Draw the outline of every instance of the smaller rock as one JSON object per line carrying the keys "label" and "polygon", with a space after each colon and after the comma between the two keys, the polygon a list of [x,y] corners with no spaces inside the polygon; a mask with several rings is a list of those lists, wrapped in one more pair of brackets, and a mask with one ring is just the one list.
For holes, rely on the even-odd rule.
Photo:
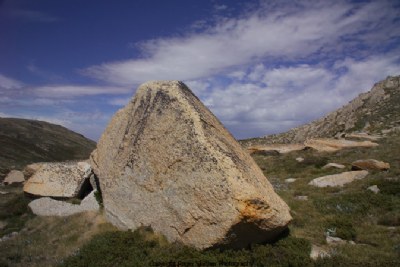
{"label": "smaller rock", "polygon": [[308,196],[295,196],[295,199],[303,201],[307,201],[308,200]]}
{"label": "smaller rock", "polygon": [[295,160],[298,162],[303,162],[304,160],[305,159],[301,157],[297,157]]}
{"label": "smaller rock", "polygon": [[6,225],[7,227],[7,222],[3,221],[0,221],[0,230],[4,229],[5,227]]}
{"label": "smaller rock", "polygon": [[336,163],[329,163],[322,167],[322,169],[334,168],[343,169],[346,167],[344,165]]}
{"label": "smaller rock", "polygon": [[6,241],[15,237],[18,235],[18,232],[13,232],[9,234],[4,236],[1,238],[0,237],[0,242]]}
{"label": "smaller rock", "polygon": [[294,178],[289,178],[284,180],[286,181],[284,182],[288,183],[292,183],[296,181],[298,179]]}
{"label": "smaller rock", "polygon": [[377,185],[373,185],[367,188],[367,190],[369,190],[376,194],[380,192],[380,190]]}
{"label": "smaller rock", "polygon": [[62,201],[55,200],[48,197],[37,199],[29,203],[28,205],[31,209],[33,213],[39,216],[69,216],[74,214],[83,212],[88,211],[98,211],[100,207],[94,195],[96,191],[94,190],[87,196],[83,199],[80,205],[76,205]]}
{"label": "smaller rock", "polygon": [[11,170],[6,177],[3,182],[6,186],[7,185],[15,183],[21,183],[25,182],[24,175],[21,171],[15,170]]}
{"label": "smaller rock", "polygon": [[4,195],[9,193],[8,192],[2,191],[0,191],[0,195]]}
{"label": "smaller rock", "polygon": [[363,170],[361,171],[356,171],[344,172],[339,174],[329,175],[313,179],[309,184],[318,187],[341,187],[345,184],[352,182],[355,180],[361,179],[365,178],[368,174],[368,171]]}
{"label": "smaller rock", "polygon": [[390,164],[382,161],[380,161],[373,159],[367,159],[365,160],[358,160],[353,162],[352,165],[352,170],[387,170],[390,168]]}
{"label": "smaller rock", "polygon": [[34,172],[34,173],[24,185],[24,192],[38,196],[61,197],[66,198],[81,197],[86,189],[83,187],[89,184],[84,182],[89,178],[91,171],[91,166],[86,162],[57,162],[55,163],[41,163],[41,167]]}
{"label": "smaller rock", "polygon": [[326,236],[326,242],[330,245],[339,245],[346,244],[347,242],[347,241],[342,239],[338,237],[328,236]]}
{"label": "smaller rock", "polygon": [[318,246],[314,245],[313,244],[311,248],[310,257],[311,259],[316,260],[319,258],[325,258],[330,256],[330,254],[324,249]]}

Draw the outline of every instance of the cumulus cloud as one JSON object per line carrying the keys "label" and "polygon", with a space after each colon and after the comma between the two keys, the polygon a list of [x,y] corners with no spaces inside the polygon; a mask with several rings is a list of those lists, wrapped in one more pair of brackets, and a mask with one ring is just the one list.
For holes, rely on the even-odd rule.
{"label": "cumulus cloud", "polygon": [[0,74],[0,90],[5,90],[18,89],[24,86],[24,84],[23,83],[19,81],[8,77],[4,75]]}
{"label": "cumulus cloud", "polygon": [[[239,18],[222,18],[213,25],[201,33],[189,34],[182,37],[156,39],[142,42],[140,46],[143,56],[142,58],[106,63],[90,67],[83,72],[87,75],[117,84],[136,84],[147,80],[164,79],[193,80],[223,72],[232,67],[248,64],[256,59],[286,59],[303,58],[316,53],[324,54],[331,50],[345,50],[365,41],[376,44],[399,35],[400,30],[389,22],[399,14],[391,8],[390,4],[384,1],[367,3],[360,5],[343,2],[326,2],[310,5],[308,0],[302,5],[287,4],[283,7],[278,4],[278,8],[270,5],[261,6],[259,10],[248,13]],[[381,30],[388,33],[377,39],[367,36]],[[336,45],[339,40],[341,45]]]}
{"label": "cumulus cloud", "polygon": [[[374,83],[390,75],[400,75],[400,56],[387,55],[378,57],[374,56],[361,60],[346,59],[339,61],[330,68],[316,65],[302,64],[272,68],[258,64],[248,69],[245,76],[239,81],[234,79],[222,86],[215,84],[207,85],[214,89],[202,96],[203,101],[238,138],[264,135],[283,131],[318,118],[340,107],[359,94],[370,89]],[[258,77],[257,82],[253,82],[254,75]],[[200,82],[191,84],[201,86]],[[337,72],[340,67],[341,72]]]}

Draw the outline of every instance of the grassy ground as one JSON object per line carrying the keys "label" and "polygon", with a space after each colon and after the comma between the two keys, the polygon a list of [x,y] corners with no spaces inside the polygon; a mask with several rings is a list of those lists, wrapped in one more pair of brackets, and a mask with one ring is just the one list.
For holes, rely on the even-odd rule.
{"label": "grassy ground", "polygon": [[[348,149],[332,153],[320,153],[312,150],[295,152],[284,155],[263,157],[258,155],[254,157],[257,163],[263,170],[278,192],[291,208],[294,221],[289,228],[294,236],[307,239],[313,244],[321,246],[347,260],[356,260],[360,262],[372,264],[379,259],[388,262],[400,259],[400,153],[400,138],[397,134],[379,141],[380,145],[374,148]],[[390,163],[391,168],[388,172],[376,171],[371,171],[367,178],[346,185],[342,188],[318,188],[307,185],[311,180],[320,176],[342,172],[344,170],[334,169],[325,170],[321,168],[324,164],[331,162],[344,164],[350,170],[351,162],[360,159],[367,159],[369,158],[380,160]],[[335,235],[343,239],[355,241],[356,245],[346,245],[334,247],[329,247],[326,243],[324,234],[328,229],[337,230]],[[378,185],[381,191],[377,195],[366,189],[372,185]],[[287,184],[284,180],[288,178],[298,178],[294,183]],[[297,200],[295,196],[308,196],[308,201]],[[302,162],[296,161],[297,156],[306,159]]]}
{"label": "grassy ground", "polygon": [[18,235],[6,241],[0,242],[0,266],[55,266],[60,263],[62,259],[76,252],[77,249],[87,242],[95,235],[104,232],[108,232],[117,230],[112,226],[106,222],[102,215],[97,213],[84,213],[67,217],[38,217],[32,214],[27,206],[30,200],[23,195],[21,186],[9,186],[0,188],[1,191],[9,193],[0,195],[0,220],[7,225],[0,232],[0,238],[14,232],[18,232]]}
{"label": "grassy ground", "polygon": [[[164,238],[148,229],[143,229],[133,232],[117,231],[103,219],[102,215],[89,213],[63,218],[46,217],[42,218],[32,215],[26,207],[28,201],[22,196],[20,187],[6,187],[10,194],[0,195],[0,220],[7,222],[7,226],[2,230],[1,235],[19,230],[19,235],[11,240],[0,242],[0,266],[189,266],[395,266],[400,264],[400,153],[400,135],[393,135],[379,141],[380,146],[372,148],[348,149],[330,153],[323,153],[312,150],[294,152],[287,154],[271,156],[254,155],[254,159],[274,186],[276,191],[289,205],[294,219],[287,234],[274,244],[254,245],[248,249],[236,251],[226,251],[212,250],[200,251],[177,244],[170,244]],[[356,181],[341,188],[316,188],[307,184],[316,177],[350,170],[352,161],[369,158],[380,160],[390,163],[391,167],[389,171],[372,171],[365,179]],[[331,254],[331,257],[312,261],[309,256],[312,245],[316,245]],[[328,230],[335,236],[356,243],[332,246],[326,243],[325,236]],[[346,166],[346,170],[330,169],[321,169],[328,162],[340,163]],[[367,189],[370,185],[377,185],[381,191],[377,195]],[[286,178],[297,178],[294,183],[285,183]],[[309,200],[298,200],[297,196],[307,196]],[[304,162],[297,162],[296,157],[304,157]]]}

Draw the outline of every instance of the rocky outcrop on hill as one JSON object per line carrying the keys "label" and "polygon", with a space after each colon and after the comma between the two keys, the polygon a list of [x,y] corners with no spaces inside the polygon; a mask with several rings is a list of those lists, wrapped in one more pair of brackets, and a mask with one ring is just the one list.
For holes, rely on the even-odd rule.
{"label": "rocky outcrop on hill", "polygon": [[171,241],[179,241],[198,248],[217,247],[244,247],[251,243],[262,242],[271,240],[284,230],[291,219],[288,206],[276,193],[255,162],[218,120],[183,83],[176,81],[148,82],[140,86],[134,98],[122,109],[116,113],[107,127],[91,157],[92,166],[100,182],[105,212],[110,222],[123,229],[133,229],[143,226],[151,226],[154,230],[163,234]]}
{"label": "rocky outcrop on hill", "polygon": [[266,136],[255,140],[244,141],[244,143],[253,143],[253,145],[260,143],[264,144],[281,143],[301,143],[308,139],[313,138],[327,137],[330,138],[344,136],[345,134],[360,131],[366,131],[372,133],[386,133],[395,129],[400,129],[400,75],[394,77],[390,77],[376,84],[369,92],[363,93],[346,105],[322,118],[312,122],[292,129],[284,133]]}
{"label": "rocky outcrop on hill", "polygon": [[21,170],[25,165],[36,162],[41,162],[75,160],[82,160],[87,159],[95,147],[96,143],[89,139],[64,127],[41,121],[12,118],[0,118],[0,181],[6,176],[9,171],[14,169]]}
{"label": "rocky outcrop on hill", "polygon": [[64,198],[82,197],[91,190],[89,178],[92,173],[92,170],[89,164],[85,162],[58,162],[56,163],[40,163],[33,165],[36,169],[34,173],[24,185],[24,192],[36,196],[44,196]]}

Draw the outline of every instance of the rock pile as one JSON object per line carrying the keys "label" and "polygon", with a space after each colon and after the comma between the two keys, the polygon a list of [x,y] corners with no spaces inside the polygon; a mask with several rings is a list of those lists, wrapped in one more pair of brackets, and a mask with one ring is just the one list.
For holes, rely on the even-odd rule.
{"label": "rock pile", "polygon": [[90,183],[89,178],[92,173],[90,165],[85,162],[58,162],[56,163],[39,163],[28,165],[24,172],[29,176],[31,176],[24,186],[24,192],[37,196],[44,196],[64,198],[81,197],[86,193],[85,191]]}
{"label": "rock pile", "polygon": [[98,143],[97,148],[91,155],[91,164],[100,181],[105,212],[110,222],[123,229],[134,229],[141,226],[151,226],[154,230],[163,234],[171,241],[179,241],[198,248],[219,247],[229,247],[240,248],[252,243],[272,240],[285,229],[291,219],[288,206],[276,193],[255,162],[218,120],[183,83],[176,81],[148,82],[140,86],[134,98],[122,109],[115,114]]}

